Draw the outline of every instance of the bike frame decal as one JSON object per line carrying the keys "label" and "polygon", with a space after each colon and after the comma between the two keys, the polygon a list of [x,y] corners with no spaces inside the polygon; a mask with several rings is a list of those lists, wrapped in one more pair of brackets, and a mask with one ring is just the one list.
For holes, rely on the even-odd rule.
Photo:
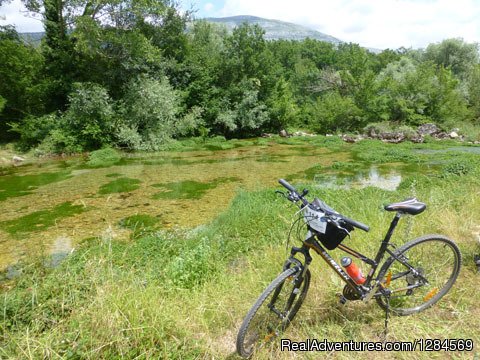
{"label": "bike frame decal", "polygon": [[363,291],[361,289],[348,275],[341,267],[328,253],[315,239],[313,242],[306,242],[304,245],[307,247],[312,249],[323,258],[326,263],[353,289],[360,295],[363,295]]}

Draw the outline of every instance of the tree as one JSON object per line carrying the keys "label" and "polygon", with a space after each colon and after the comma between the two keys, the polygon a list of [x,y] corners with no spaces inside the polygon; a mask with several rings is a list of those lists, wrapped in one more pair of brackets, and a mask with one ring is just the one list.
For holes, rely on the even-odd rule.
{"label": "tree", "polygon": [[461,78],[465,78],[474,66],[475,67],[479,62],[479,52],[480,48],[478,43],[466,43],[461,39],[447,39],[438,44],[430,44],[427,48],[424,54],[424,60],[428,61],[432,61],[439,66],[443,66],[445,68],[450,68],[454,74]]}
{"label": "tree", "polygon": [[8,132],[9,128],[8,123],[16,123],[21,120],[24,116],[31,114],[37,114],[42,111],[42,97],[38,82],[38,73],[43,63],[43,59],[38,50],[23,43],[16,32],[10,28],[4,28],[0,32],[0,95],[4,100],[3,112],[0,109],[0,141],[11,140],[15,138],[15,134]]}
{"label": "tree", "polygon": [[130,148],[142,150],[157,150],[173,136],[179,133],[183,128],[183,124],[179,123],[181,121],[180,112],[179,96],[178,92],[173,89],[166,78],[156,79],[145,77],[141,77],[132,81],[128,84],[126,93],[121,105],[121,111],[122,122],[117,125],[117,135],[119,144]]}
{"label": "tree", "polygon": [[380,109],[385,116],[381,119],[416,125],[425,122],[434,122],[447,124],[450,126],[456,122],[464,120],[468,115],[467,104],[458,88],[459,82],[453,75],[451,71],[442,67],[438,68],[435,64],[428,62],[416,64],[409,58],[403,57],[400,61],[390,64],[378,75],[377,79],[379,90],[379,98],[384,109]]}

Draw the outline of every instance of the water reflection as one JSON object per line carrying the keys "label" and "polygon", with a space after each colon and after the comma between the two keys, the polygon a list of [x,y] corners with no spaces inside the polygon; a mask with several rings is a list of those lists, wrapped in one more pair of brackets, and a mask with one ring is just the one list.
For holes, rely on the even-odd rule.
{"label": "water reflection", "polygon": [[376,166],[372,166],[366,171],[360,171],[355,174],[318,174],[314,176],[314,182],[322,187],[346,189],[351,188],[363,188],[371,186],[386,190],[393,191],[397,189],[401,182],[402,176],[398,169],[381,170]]}

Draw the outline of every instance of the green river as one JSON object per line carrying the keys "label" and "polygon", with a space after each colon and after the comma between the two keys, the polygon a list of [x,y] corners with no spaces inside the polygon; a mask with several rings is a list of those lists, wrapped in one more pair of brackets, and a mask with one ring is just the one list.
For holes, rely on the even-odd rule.
{"label": "green river", "polygon": [[93,237],[108,236],[114,239],[128,239],[132,227],[122,226],[135,216],[146,219],[158,228],[169,229],[177,227],[192,228],[206,223],[225,210],[239,189],[253,190],[269,187],[275,187],[279,178],[283,177],[295,182],[312,181],[319,186],[375,186],[393,191],[401,181],[402,174],[413,170],[402,163],[381,165],[350,166],[347,170],[335,170],[334,162],[347,163],[353,158],[351,153],[308,144],[296,145],[279,144],[273,141],[260,145],[248,145],[226,150],[178,152],[167,152],[148,154],[127,154],[113,166],[97,168],[88,167],[83,158],[39,161],[35,163],[5,170],[0,178],[0,200],[3,210],[0,214],[0,269],[4,269],[20,260],[35,256],[60,255],[69,253],[84,240]]}

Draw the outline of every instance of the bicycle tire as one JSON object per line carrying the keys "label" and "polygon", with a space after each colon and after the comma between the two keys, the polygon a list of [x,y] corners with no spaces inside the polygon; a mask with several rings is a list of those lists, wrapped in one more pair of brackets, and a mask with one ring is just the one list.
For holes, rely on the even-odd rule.
{"label": "bicycle tire", "polygon": [[[284,271],[271,282],[259,297],[247,314],[238,332],[236,344],[238,354],[244,358],[248,358],[266,344],[271,343],[271,340],[276,337],[285,330],[294,318],[301,306],[307,293],[310,283],[311,275],[308,268],[302,280],[298,277],[301,273],[300,267],[296,266]],[[279,305],[285,307],[281,311],[283,319],[269,307],[270,303],[275,310],[279,311]],[[300,294],[297,290],[294,295],[294,289],[300,289]],[[285,287],[287,281],[289,286]],[[267,303],[268,298],[272,299]],[[294,282],[298,282],[296,286]],[[286,300],[285,304],[282,303]]]}
{"label": "bicycle tire", "polygon": [[[381,280],[389,290],[394,291],[390,297],[389,304],[390,309],[393,313],[403,316],[420,312],[430,307],[440,300],[451,288],[459,275],[462,259],[457,245],[450,239],[442,235],[425,235],[407,243],[395,251],[394,255],[407,261],[421,276],[416,275],[403,264],[393,257],[388,258],[382,267],[377,278]],[[378,295],[376,299],[378,304],[384,309],[388,306],[385,296]],[[391,280],[387,287],[388,276]],[[407,290],[406,286],[412,288]]]}

